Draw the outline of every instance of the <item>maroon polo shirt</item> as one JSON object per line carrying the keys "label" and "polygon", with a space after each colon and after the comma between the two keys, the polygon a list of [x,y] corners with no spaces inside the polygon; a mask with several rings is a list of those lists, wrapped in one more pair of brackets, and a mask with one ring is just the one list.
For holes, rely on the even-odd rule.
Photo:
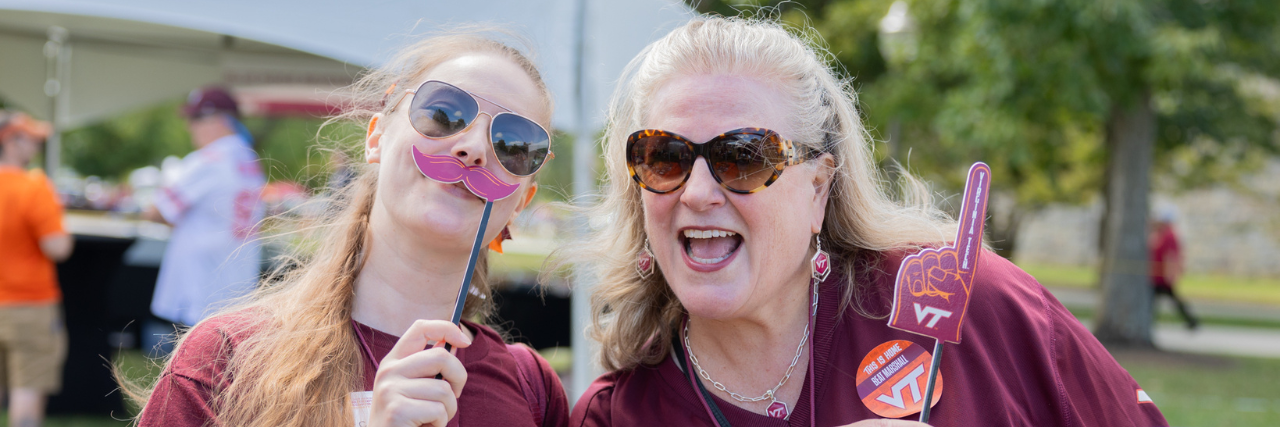
{"label": "maroon polo shirt", "polygon": [[[981,259],[960,344],[946,344],[941,365],[943,393],[931,413],[931,426],[1071,426],[1168,426],[1154,403],[1138,403],[1138,385],[1097,340],[1040,284],[1008,261],[987,250]],[[870,319],[849,308],[840,314],[839,305],[844,289],[836,273],[821,286],[813,343],[813,367],[805,376],[803,390],[788,422],[746,411],[714,395],[713,399],[732,426],[835,426],[881,417],[870,411],[859,397],[856,378],[862,360],[874,347],[891,340],[907,340],[932,352],[934,340],[887,327],[887,319]],[[670,356],[656,365],[609,373],[596,380],[573,408],[570,426],[714,426],[691,383]],[[871,289],[863,307],[886,316],[890,309],[894,279],[901,255],[868,260],[856,274]],[[815,403],[810,409],[810,389]],[[817,422],[811,424],[811,409]],[[918,413],[904,418],[916,420]]]}
{"label": "maroon polo shirt", "polygon": [[[162,374],[152,395],[141,415],[139,426],[200,427],[219,424],[209,422],[215,416],[210,404],[213,385],[227,380],[223,375],[227,357],[245,337],[243,333],[238,336],[227,332],[234,319],[221,315],[202,322],[194,328],[178,349],[173,361]],[[456,354],[468,372],[468,381],[458,402],[458,411],[448,426],[494,426],[511,427],[536,425],[528,401],[520,388],[517,363],[499,334],[485,326],[463,321],[476,334],[471,346],[458,350]],[[543,426],[563,426],[568,416],[567,398],[556,374],[544,360],[538,357],[547,403]],[[399,337],[357,323],[378,361],[385,358]],[[372,390],[376,369],[373,361],[362,350],[361,354],[364,365],[364,390]]]}

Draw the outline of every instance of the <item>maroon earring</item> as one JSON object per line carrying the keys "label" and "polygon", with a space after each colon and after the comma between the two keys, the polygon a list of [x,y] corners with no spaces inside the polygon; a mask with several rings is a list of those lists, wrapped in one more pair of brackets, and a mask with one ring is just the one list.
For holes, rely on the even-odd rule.
{"label": "maroon earring", "polygon": [[812,266],[811,277],[819,283],[823,283],[831,272],[831,268],[829,256],[826,252],[822,250],[820,237],[815,236],[817,239],[817,250],[811,261]]}
{"label": "maroon earring", "polygon": [[653,273],[655,264],[654,256],[649,247],[649,243],[646,237],[644,246],[638,255],[637,259],[636,270],[641,279],[646,279]]}

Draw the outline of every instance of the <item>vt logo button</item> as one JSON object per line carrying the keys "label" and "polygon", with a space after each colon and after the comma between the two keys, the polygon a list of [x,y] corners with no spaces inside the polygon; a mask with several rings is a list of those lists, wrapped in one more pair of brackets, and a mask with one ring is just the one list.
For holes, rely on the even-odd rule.
{"label": "vt logo button", "polygon": [[[927,379],[931,364],[931,354],[922,347],[906,340],[892,340],[875,347],[862,360],[856,377],[858,393],[863,403],[875,414],[888,418],[902,418],[922,411]],[[936,406],[942,393],[943,387],[942,376],[940,372],[934,390],[931,406]]]}

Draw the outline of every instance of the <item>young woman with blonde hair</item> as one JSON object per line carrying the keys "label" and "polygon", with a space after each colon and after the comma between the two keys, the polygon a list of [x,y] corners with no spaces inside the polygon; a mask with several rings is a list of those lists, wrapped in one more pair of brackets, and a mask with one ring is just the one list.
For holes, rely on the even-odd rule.
{"label": "young woman with blonde hair", "polygon": [[[556,258],[584,263],[598,280],[592,299],[593,335],[602,345],[600,361],[610,372],[595,381],[574,407],[571,426],[687,425],[692,426],[911,425],[923,405],[918,382],[934,340],[885,326],[896,274],[904,256],[928,247],[944,246],[957,224],[929,205],[920,184],[909,184],[905,203],[887,196],[849,82],[838,78],[813,42],[771,21],[701,16],[647,47],[629,66],[614,95],[605,136],[606,181],[603,198],[588,215],[612,220],[578,245],[565,246]],[[1158,410],[1100,344],[1040,284],[1004,259],[986,250],[979,259],[961,344],[944,354],[931,422],[940,426],[1067,426],[1166,425]]]}
{"label": "young woman with blonde hair", "polygon": [[[563,425],[568,407],[560,382],[548,364],[526,347],[509,346],[490,328],[465,320],[459,329],[449,320],[485,202],[459,184],[445,184],[425,178],[415,165],[413,152],[455,158],[469,166],[479,166],[506,182],[520,184],[515,195],[495,202],[484,241],[500,238],[503,228],[529,201],[536,188],[532,176],[549,157],[552,99],[533,63],[518,50],[477,32],[433,37],[410,46],[382,68],[368,72],[352,87],[353,101],[342,117],[368,126],[363,148],[368,165],[335,200],[334,216],[318,228],[319,246],[296,269],[267,284],[239,303],[198,324],[179,339],[176,351],[154,385],[137,391],[145,405],[138,419],[142,426],[328,426]],[[485,280],[486,264],[481,256],[462,318],[481,319],[490,313],[490,284]],[[457,347],[454,354],[441,347],[445,342]]]}

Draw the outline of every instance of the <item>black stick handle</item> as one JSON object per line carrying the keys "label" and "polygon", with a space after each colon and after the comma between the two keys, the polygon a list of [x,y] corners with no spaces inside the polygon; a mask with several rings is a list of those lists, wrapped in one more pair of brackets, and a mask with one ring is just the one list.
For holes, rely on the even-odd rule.
{"label": "black stick handle", "polygon": [[927,382],[921,415],[919,421],[922,423],[927,423],[929,418],[934,391],[936,376],[939,370],[944,342],[940,339],[936,339],[932,358],[931,367]]}
{"label": "black stick handle", "polygon": [[[460,320],[470,289],[471,282],[487,226],[493,204],[492,201],[486,201],[482,217],[470,255],[468,265],[456,299],[455,308],[453,312],[451,321],[456,325],[460,325]],[[446,342],[445,347],[446,351],[452,350],[452,345]],[[442,375],[437,375],[435,379],[442,379]]]}
{"label": "black stick handle", "polygon": [[466,300],[469,294],[471,282],[480,251],[482,248],[484,236],[490,216],[493,203],[490,201],[486,201],[481,221],[473,244],[464,278],[459,290],[451,320],[456,325],[460,324],[460,320]]}

